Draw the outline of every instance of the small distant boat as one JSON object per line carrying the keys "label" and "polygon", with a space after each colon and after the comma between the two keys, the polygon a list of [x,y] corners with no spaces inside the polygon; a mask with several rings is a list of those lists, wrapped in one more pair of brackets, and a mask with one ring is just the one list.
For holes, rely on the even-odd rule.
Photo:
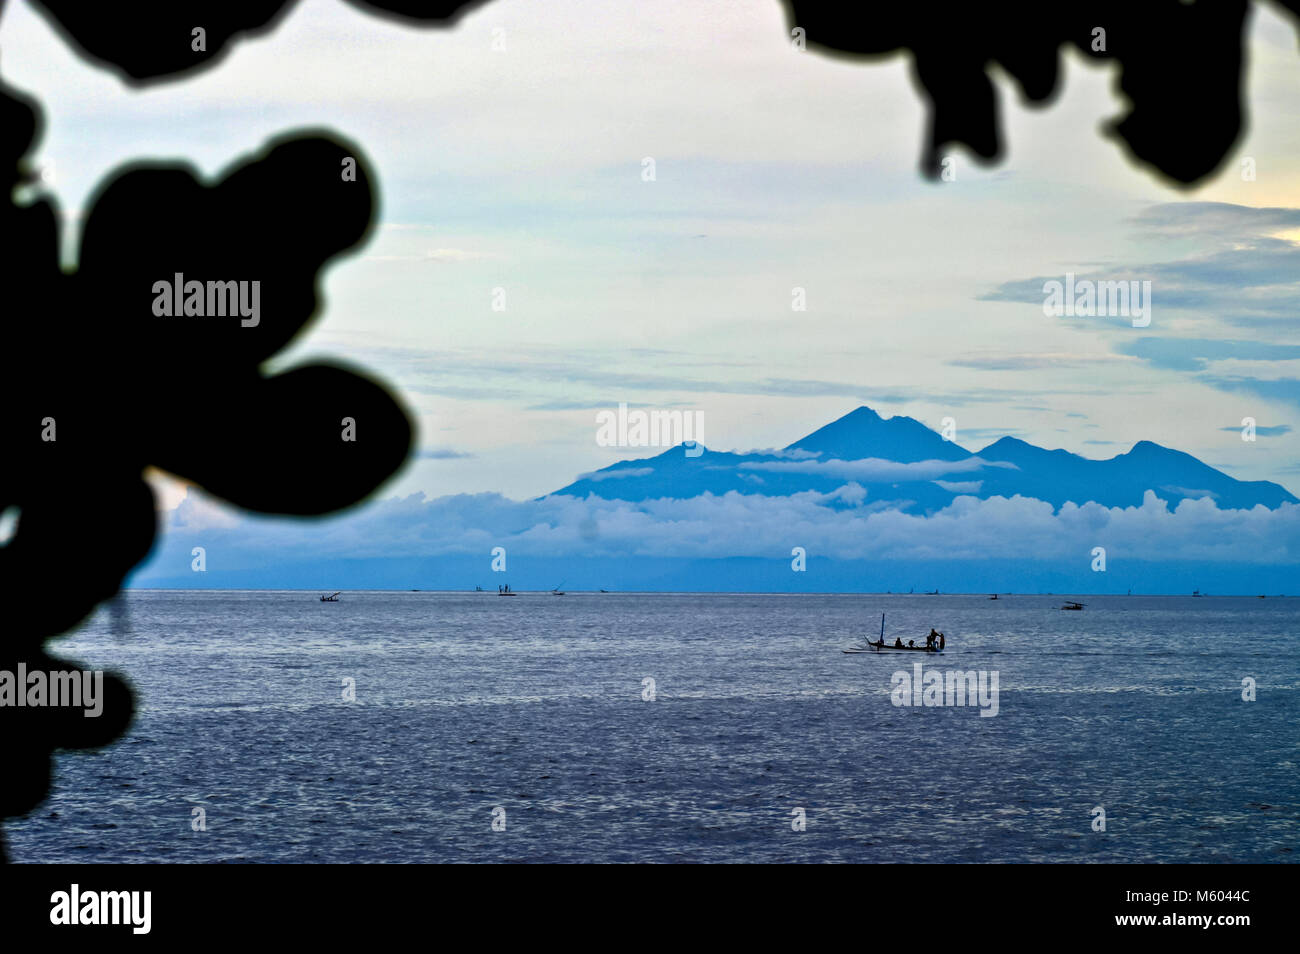
{"label": "small distant boat", "polygon": [[563,585],[563,581],[551,590],[551,595],[556,596],[561,596],[566,595],[564,591],[559,588]]}
{"label": "small distant boat", "polygon": [[1205,596],[1196,588],[1191,595],[1198,598]]}
{"label": "small distant boat", "polygon": [[323,595],[319,598],[321,602],[338,602],[341,591],[339,591],[327,596]]}
{"label": "small distant boat", "polygon": [[518,595],[513,591],[511,590],[509,584],[507,584],[498,587],[498,596],[508,596],[512,597]]}
{"label": "small distant boat", "polygon": [[607,593],[611,591],[609,591],[605,589],[600,589],[599,592],[603,593]]}
{"label": "small distant boat", "polygon": [[1061,606],[1061,610],[1081,611],[1085,608],[1083,603],[1070,601]]}
{"label": "small distant boat", "polygon": [[939,595],[939,591],[937,588],[936,590],[927,592],[926,596],[927,595]]}
{"label": "small distant boat", "polygon": [[475,585],[475,592],[483,592],[483,588],[480,586]]}
{"label": "small distant boat", "polygon": [[994,594],[989,597],[990,600],[998,600],[999,598],[998,594]]}
{"label": "small distant boat", "polygon": [[939,642],[937,646],[914,646],[888,645],[884,643],[885,614],[882,613],[880,636],[878,643],[869,643],[841,650],[846,654],[881,653],[908,652],[918,652],[938,654],[944,652],[945,638],[941,632],[939,636]]}

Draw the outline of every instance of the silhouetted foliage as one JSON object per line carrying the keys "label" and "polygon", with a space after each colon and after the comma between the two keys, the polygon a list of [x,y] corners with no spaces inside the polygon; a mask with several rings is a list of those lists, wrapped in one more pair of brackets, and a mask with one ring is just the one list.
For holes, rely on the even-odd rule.
{"label": "silhouetted foliage", "polygon": [[[0,670],[71,671],[76,665],[46,655],[43,641],[79,623],[102,601],[114,596],[129,570],[147,556],[155,536],[156,508],[142,471],[152,465],[178,475],[237,505],[266,512],[313,515],[356,504],[399,468],[411,449],[412,426],[406,413],[379,383],[343,367],[319,363],[268,376],[260,365],[290,341],[318,310],[317,281],[326,261],[366,240],[375,221],[368,165],[359,149],[323,132],[279,138],[260,156],[239,163],[215,184],[203,184],[187,166],[141,163],[114,174],[87,205],[76,273],[65,275],[59,265],[59,220],[52,202],[42,198],[24,206],[13,201],[16,188],[35,179],[25,159],[41,128],[35,103],[0,85],[0,160],[8,185],[0,211],[10,285],[4,326],[6,366],[0,435],[7,463],[0,475],[0,510],[17,508],[17,530],[0,552],[0,580],[7,606]],[[124,733],[134,711],[131,690],[121,678],[108,677],[104,715],[87,720],[80,709],[0,707],[6,771],[0,794],[0,816],[28,812],[48,793],[52,750],[102,745]],[[187,281],[260,283],[256,321],[237,314],[188,314],[180,296],[158,296],[156,283],[184,286]],[[149,76],[176,62],[162,53],[131,58],[131,68]],[[197,311],[214,300],[209,291],[192,300]],[[157,314],[155,301],[182,305]]]}
{"label": "silhouetted foliage", "polygon": [[[878,57],[900,50],[911,51],[914,75],[929,101],[929,129],[921,160],[923,173],[936,177],[949,144],[962,144],[984,161],[997,160],[1003,152],[999,103],[988,71],[995,63],[1015,79],[1028,103],[1046,104],[1058,89],[1061,46],[1067,43],[1088,57],[1119,63],[1119,87],[1133,107],[1111,130],[1136,158],[1181,185],[1194,183],[1216,170],[1237,140],[1242,128],[1241,86],[1246,0],[1192,3],[1175,0],[1060,0],[1050,3],[1023,0],[994,4],[850,4],[827,0],[785,0],[791,26],[804,29],[808,48],[847,54],[854,58]],[[1104,49],[1097,49],[1096,29],[1104,30]],[[1285,5],[1294,13],[1300,3],[1290,0]]]}
{"label": "silhouetted foliage", "polygon": [[[256,36],[274,29],[295,4],[295,0],[185,0],[137,0],[115,3],[89,3],[84,0],[32,0],[74,48],[98,65],[110,65],[133,84],[188,75],[219,62],[237,39]],[[398,0],[389,3],[374,0],[347,0],[351,5],[372,14],[390,16],[408,25],[444,26],[454,22],[466,9],[477,5],[476,0]],[[201,50],[192,31],[203,30]]]}

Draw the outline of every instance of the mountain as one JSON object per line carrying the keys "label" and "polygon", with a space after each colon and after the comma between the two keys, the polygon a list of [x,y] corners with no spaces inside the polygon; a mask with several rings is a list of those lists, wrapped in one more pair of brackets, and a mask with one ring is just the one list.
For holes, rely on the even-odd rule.
{"label": "mountain", "polygon": [[909,463],[930,460],[958,460],[970,457],[971,453],[912,418],[904,416],[882,419],[873,409],[862,406],[788,446],[785,450],[817,452],[825,459],[855,460],[877,458]]}
{"label": "mountain", "polygon": [[[328,532],[296,522],[250,517],[214,520],[196,490],[174,512],[151,561],[132,577],[131,586],[179,588],[456,589],[491,588],[499,582],[545,594],[561,580],[567,590],[785,593],[918,593],[917,632],[951,616],[940,601],[920,610],[921,592],[1056,593],[1072,599],[1095,593],[1268,594],[1268,613],[1276,613],[1274,595],[1295,591],[1300,545],[1296,498],[1275,483],[1238,481],[1185,453],[1144,440],[1104,461],[1003,436],[974,454],[908,417],[883,418],[868,408],[859,408],[781,449],[736,453],[680,446],[583,475],[557,493],[522,502],[489,492],[428,498],[418,493],[378,500],[332,522]],[[222,555],[201,574],[192,570],[194,546]],[[1218,505],[1165,510],[1189,498],[1209,498]],[[1097,502],[1111,509],[1076,512],[1069,503]],[[629,422],[623,440],[649,438]],[[1062,626],[1076,624],[1075,614],[1060,614]],[[990,614],[1006,603],[986,602]],[[1055,610],[1061,597],[1042,603]]]}
{"label": "mountain", "polygon": [[[1147,441],[1139,441],[1129,452],[1104,460],[1092,460],[1064,450],[1049,450],[1006,436],[974,454],[908,416],[884,419],[868,407],[860,407],[778,451],[718,452],[703,448],[692,458],[680,445],[650,458],[623,461],[581,477],[554,494],[634,501],[724,494],[730,491],[767,496],[785,496],[808,491],[829,494],[854,483],[865,489],[867,502],[883,503],[910,513],[925,514],[944,508],[961,494],[982,498],[1023,496],[1049,501],[1058,509],[1069,501],[1080,505],[1091,500],[1109,507],[1139,507],[1148,489],[1173,506],[1185,499],[1210,498],[1222,509],[1272,508],[1299,500],[1280,485],[1265,481],[1239,481],[1185,453]],[[861,502],[848,495],[845,507]]]}

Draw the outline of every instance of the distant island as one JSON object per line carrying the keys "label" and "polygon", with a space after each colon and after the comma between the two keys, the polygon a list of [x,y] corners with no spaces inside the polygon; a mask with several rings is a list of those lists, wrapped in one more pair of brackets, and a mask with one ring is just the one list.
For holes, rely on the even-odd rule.
{"label": "distant island", "polygon": [[[492,491],[430,498],[421,493],[379,500],[325,524],[212,513],[211,505],[196,495],[169,513],[159,552],[131,579],[131,587],[220,588],[488,590],[509,582],[513,591],[551,592],[562,579],[568,591],[1004,593],[1106,593],[1256,595],[1296,592],[1300,571],[1300,500],[1276,482],[1238,480],[1186,453],[1146,440],[1105,461],[1038,447],[1007,435],[974,452],[907,416],[884,418],[868,407],[860,407],[780,449],[740,452],[708,450],[702,443],[680,444],[587,473],[552,493],[530,500],[512,500]],[[206,572],[190,571],[194,547],[207,548]]]}
{"label": "distant island", "polygon": [[623,461],[582,477],[554,493],[582,497],[589,495],[632,501],[738,493],[784,496],[807,491],[829,493],[851,482],[865,489],[869,500],[891,502],[907,513],[930,513],[947,506],[960,494],[982,498],[1023,496],[1051,502],[1057,509],[1066,503],[1096,502],[1108,507],[1140,507],[1148,490],[1174,506],[1185,499],[1211,498],[1222,509],[1276,508],[1299,500],[1280,485],[1266,481],[1239,481],[1185,453],[1143,440],[1129,451],[1106,460],[1091,460],[1064,450],[1049,450],[1006,436],[973,453],[909,416],[883,418],[864,405],[778,451],[742,453],[708,451],[688,457],[680,446],[646,459]]}

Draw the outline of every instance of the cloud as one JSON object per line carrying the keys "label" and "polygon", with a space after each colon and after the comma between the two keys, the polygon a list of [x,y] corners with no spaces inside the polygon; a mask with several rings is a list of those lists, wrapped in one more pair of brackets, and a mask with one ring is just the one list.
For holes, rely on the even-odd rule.
{"label": "cloud", "polygon": [[417,452],[416,457],[420,459],[433,459],[437,460],[454,459],[464,459],[473,458],[475,455],[469,452],[464,452],[458,451],[448,448],[427,448]]}
{"label": "cloud", "polygon": [[[1291,432],[1292,428],[1288,425],[1264,426],[1255,426],[1255,434],[1259,436],[1271,437],[1276,436],[1281,436]],[[1219,428],[1220,431],[1235,433],[1240,433],[1243,428],[1239,425],[1235,426],[1228,426]]]}
{"label": "cloud", "polygon": [[1285,361],[1300,358],[1300,345],[1274,344],[1269,342],[1223,339],[1145,337],[1132,341],[1121,342],[1116,348],[1121,353],[1142,359],[1155,367],[1173,370],[1200,371],[1208,367],[1210,362],[1230,359],[1265,362]]}
{"label": "cloud", "polygon": [[[1257,208],[1220,202],[1179,202],[1148,206],[1129,222],[1148,240],[1173,245],[1187,252],[1183,257],[1121,268],[1111,265],[1070,267],[1077,281],[1139,278],[1151,281],[1151,311],[1169,332],[1158,336],[1126,337],[1111,344],[1116,354],[1162,370],[1189,373],[1197,383],[1219,390],[1300,406],[1300,383],[1292,376],[1281,376],[1268,364],[1300,360],[1300,345],[1241,337],[1243,328],[1271,332],[1291,326],[1300,310],[1300,242],[1300,209],[1280,207]],[[980,299],[1041,304],[1045,301],[1044,283],[1061,275],[1006,281]],[[1009,355],[967,357],[954,362],[970,367],[1005,370],[1051,367],[1057,356]],[[1176,318],[1159,319],[1159,314],[1191,314],[1202,327],[1230,326],[1235,337],[1177,337]],[[1260,364],[1274,373],[1261,376],[1239,363]],[[1063,356],[1060,367],[1070,366]]]}
{"label": "cloud", "polygon": [[742,456],[766,456],[789,460],[806,460],[819,458],[823,452],[794,448],[787,448],[779,449],[768,448],[736,452]]}
{"label": "cloud", "polygon": [[948,365],[986,370],[1033,370],[1081,367],[1097,364],[1113,364],[1127,360],[1113,353],[1071,353],[1006,354],[976,355],[949,360]]}
{"label": "cloud", "polygon": [[534,411],[567,411],[584,410],[593,411],[606,409],[604,405],[595,401],[580,401],[556,400],[529,405],[525,410]]}
{"label": "cloud", "polygon": [[1292,378],[1266,379],[1238,376],[1206,376],[1201,379],[1205,383],[1218,389],[1233,392],[1251,394],[1269,400],[1300,406],[1300,380]]}
{"label": "cloud", "polygon": [[984,481],[964,481],[960,482],[954,481],[934,480],[935,484],[948,491],[959,494],[974,494],[978,493]]}
{"label": "cloud", "polygon": [[1202,489],[1189,488],[1177,485],[1163,485],[1160,489],[1165,490],[1183,497],[1197,499],[1207,497],[1218,500],[1219,495],[1213,491]]}
{"label": "cloud", "polygon": [[1151,234],[1182,237],[1189,236],[1208,236],[1220,242],[1239,242],[1263,235],[1270,235],[1282,230],[1300,228],[1300,209],[1281,207],[1253,207],[1221,202],[1172,202],[1148,206],[1130,221]]}
{"label": "cloud", "polygon": [[586,472],[579,475],[576,480],[586,480],[594,482],[616,479],[647,476],[654,473],[654,467],[636,467],[616,470]]}
{"label": "cloud", "polygon": [[828,477],[875,482],[930,480],[949,474],[972,472],[988,467],[1018,469],[1014,464],[998,461],[985,461],[977,456],[955,461],[931,460],[906,463],[874,458],[846,461],[837,459],[796,461],[743,462],[738,465],[739,469],[788,473],[803,473]]}
{"label": "cloud", "polygon": [[1149,237],[1193,246],[1193,253],[1183,258],[1122,267],[1107,264],[1091,271],[1086,265],[1062,269],[1062,274],[1006,281],[977,300],[1032,303],[1041,306],[1045,299],[1044,282],[1061,279],[1065,271],[1075,272],[1075,281],[1151,280],[1153,312],[1182,309],[1239,327],[1276,329],[1278,325],[1289,325],[1300,308],[1300,287],[1294,277],[1300,273],[1300,245],[1285,233],[1300,230],[1300,209],[1248,207],[1223,203],[1166,203],[1148,208],[1130,221]]}
{"label": "cloud", "polygon": [[632,502],[592,497],[551,496],[529,501],[513,501],[494,493],[428,498],[422,494],[382,500],[330,522],[290,521],[240,514],[223,523],[194,518],[211,507],[195,491],[169,516],[164,547],[167,564],[188,566],[188,547],[203,544],[229,567],[271,566],[308,553],[321,560],[488,554],[494,546],[506,546],[512,557],[663,557],[684,558],[768,557],[789,553],[792,539],[812,552],[835,559],[927,559],[957,561],[999,558],[1077,561],[1100,544],[1110,560],[1197,561],[1276,565],[1300,563],[1300,505],[1284,504],[1276,509],[1221,510],[1210,497],[1185,500],[1172,510],[1150,490],[1139,507],[1109,508],[1094,503],[1065,505],[1056,513],[1050,503],[1025,497],[959,498],[929,516],[908,514],[891,505],[864,506],[865,490],[851,483],[828,494],[805,492],[782,498],[736,493]]}
{"label": "cloud", "polygon": [[[530,410],[559,411],[607,408],[624,394],[653,392],[695,396],[706,394],[798,398],[837,397],[877,406],[937,402],[952,408],[975,404],[1000,404],[1024,397],[1024,390],[984,387],[941,390],[932,385],[873,387],[847,381],[771,377],[764,374],[770,360],[730,361],[726,369],[736,377],[698,376],[699,357],[679,352],[644,351],[642,362],[630,351],[532,346],[494,348],[489,359],[480,351],[383,346],[349,342],[349,354],[366,365],[387,368],[404,391],[467,400],[497,401],[523,398],[531,401]],[[591,399],[522,392],[521,387],[548,388],[562,381],[570,394],[591,394]],[[1037,386],[1034,395],[1091,396],[1094,392],[1085,388],[1057,388]],[[686,400],[654,401],[659,407],[697,407]],[[509,381],[501,387],[484,387],[484,380]]]}

